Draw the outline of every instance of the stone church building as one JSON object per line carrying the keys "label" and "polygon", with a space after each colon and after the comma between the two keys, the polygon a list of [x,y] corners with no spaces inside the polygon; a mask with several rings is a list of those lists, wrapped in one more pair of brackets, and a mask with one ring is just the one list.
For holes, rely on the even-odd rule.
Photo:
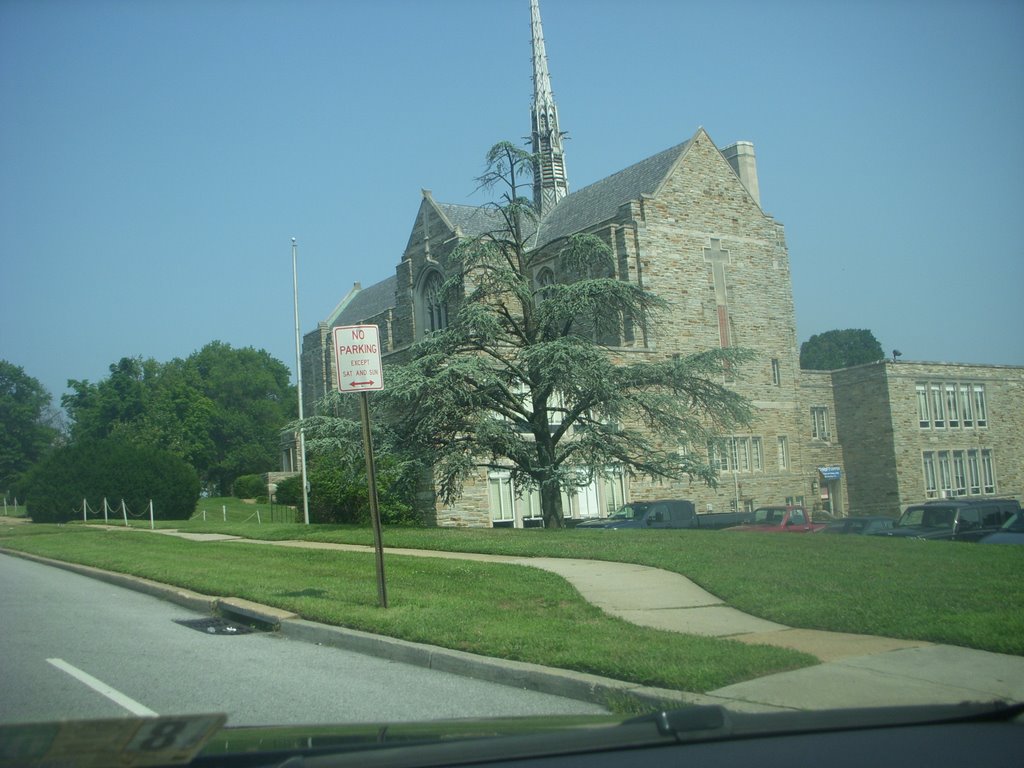
{"label": "stone church building", "polygon": [[[532,0],[533,79],[532,150],[540,160],[534,172],[534,203],[542,213],[534,248],[555,253],[574,233],[594,233],[613,249],[619,280],[636,282],[668,303],[661,323],[647,327],[624,323],[618,338],[606,341],[610,354],[620,359],[658,360],[714,348],[736,346],[752,350],[756,356],[729,385],[753,403],[755,416],[748,432],[733,435],[710,457],[721,475],[717,490],[698,481],[675,483],[631,479],[609,466],[591,486],[563,498],[567,518],[602,517],[628,499],[689,498],[702,510],[751,509],[759,505],[793,503],[838,514],[897,514],[904,505],[940,495],[1022,495],[1024,455],[1024,368],[989,366],[951,366],[884,361],[843,371],[801,372],[791,276],[784,226],[761,208],[754,145],[742,140],[720,148],[703,128],[669,148],[579,190],[570,190],[557,108],[552,95],[537,0]],[[328,317],[304,337],[302,351],[303,402],[308,415],[333,384],[331,328],[339,325],[374,324],[379,327],[384,362],[400,360],[413,342],[447,323],[447,310],[440,293],[448,256],[459,241],[494,230],[490,209],[440,203],[425,189],[403,254],[392,277],[364,289],[358,282]],[[440,525],[521,527],[537,524],[540,513],[538,494],[519,494],[506,473],[482,470],[455,505],[425,510],[425,518]],[[540,286],[559,277],[547,269],[534,278]],[[285,469],[294,468],[292,452],[285,452]]]}

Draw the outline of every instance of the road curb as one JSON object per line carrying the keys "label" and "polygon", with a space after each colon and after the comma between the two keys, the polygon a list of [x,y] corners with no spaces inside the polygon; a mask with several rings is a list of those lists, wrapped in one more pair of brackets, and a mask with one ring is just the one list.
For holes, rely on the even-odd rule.
{"label": "road curb", "polygon": [[239,598],[210,596],[143,578],[0,547],[1,553],[55,567],[173,602],[188,609],[209,614],[228,613],[270,626],[283,637],[337,648],[471,678],[612,707],[627,707],[632,703],[646,708],[707,704],[727,705],[730,709],[755,712],[780,710],[784,707],[760,705],[728,698],[646,686],[591,674],[543,666],[526,662],[496,658],[308,621],[293,613]]}
{"label": "road curb", "polygon": [[280,622],[280,634],[289,638],[334,647],[471,678],[608,706],[632,700],[645,706],[675,706],[699,704],[728,704],[732,709],[741,708],[756,711],[777,710],[782,708],[748,705],[729,699],[668,689],[655,688],[590,674],[513,660],[493,658],[462,651],[397,639],[356,630],[325,625],[296,618]]}
{"label": "road curb", "polygon": [[215,613],[217,598],[194,592],[190,590],[131,575],[108,571],[85,565],[56,560],[25,552],[0,547],[0,552],[80,574],[92,578],[170,601],[188,609],[200,612]]}

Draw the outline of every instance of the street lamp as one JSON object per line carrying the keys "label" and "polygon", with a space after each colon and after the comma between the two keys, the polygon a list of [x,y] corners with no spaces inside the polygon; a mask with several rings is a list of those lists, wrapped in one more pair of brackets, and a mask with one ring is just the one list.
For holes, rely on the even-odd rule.
{"label": "street lamp", "polygon": [[296,239],[292,237],[292,249],[293,290],[296,358],[296,370],[298,401],[299,435],[299,448],[303,503],[304,522],[307,526],[310,522],[309,515],[307,481],[305,443],[304,439],[302,381],[300,349],[300,335],[297,282],[297,248]]}

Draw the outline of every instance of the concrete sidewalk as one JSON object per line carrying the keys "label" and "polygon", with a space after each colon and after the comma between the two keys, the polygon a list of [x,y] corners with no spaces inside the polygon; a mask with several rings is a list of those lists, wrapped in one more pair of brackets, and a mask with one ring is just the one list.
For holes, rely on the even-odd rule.
{"label": "concrete sidewalk", "polygon": [[[562,576],[580,592],[581,596],[607,613],[639,625],[670,631],[727,638],[743,642],[779,646],[807,652],[823,661],[819,665],[736,684],[701,695],[651,689],[589,675],[462,653],[303,621],[293,614],[231,598],[206,598],[212,607],[260,619],[279,626],[284,635],[356,649],[373,654],[572,697],[604,701],[610,692],[624,693],[647,701],[668,700],[683,703],[715,703],[738,709],[818,709],[1001,700],[1024,701],[1024,658],[944,645],[860,635],[791,628],[742,613],[679,574],[645,566],[599,561],[551,558],[530,558],[451,552],[387,548],[384,555],[472,560],[541,568]],[[304,541],[265,541],[215,534],[198,534],[165,529],[152,532],[197,541],[235,541],[272,546],[372,553],[372,547]],[[182,591],[170,588],[166,596],[173,600]]]}

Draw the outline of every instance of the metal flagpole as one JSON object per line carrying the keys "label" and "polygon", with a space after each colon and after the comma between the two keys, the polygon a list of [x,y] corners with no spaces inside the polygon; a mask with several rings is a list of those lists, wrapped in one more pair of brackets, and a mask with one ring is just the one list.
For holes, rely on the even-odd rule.
{"label": "metal flagpole", "polygon": [[302,381],[300,349],[300,334],[297,283],[297,248],[296,239],[292,237],[293,296],[294,300],[294,311],[296,358],[296,371],[298,396],[299,444],[304,519],[306,525],[310,524],[309,514],[305,443],[304,439]]}

